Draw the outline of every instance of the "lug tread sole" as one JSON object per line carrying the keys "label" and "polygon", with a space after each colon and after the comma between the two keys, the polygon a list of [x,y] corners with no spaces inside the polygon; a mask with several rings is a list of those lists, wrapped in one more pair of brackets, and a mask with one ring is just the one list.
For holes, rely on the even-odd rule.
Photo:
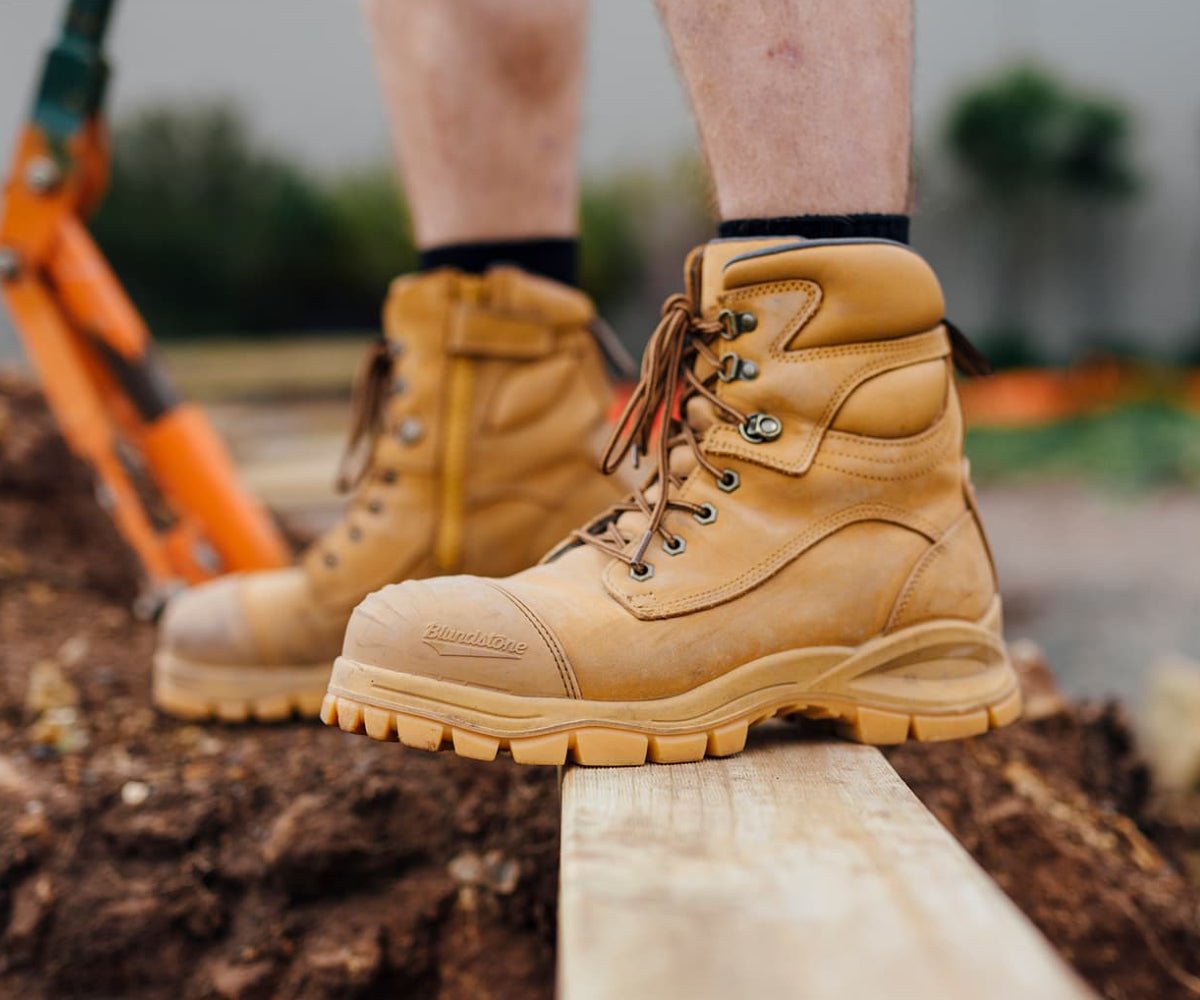
{"label": "lug tread sole", "polygon": [[795,716],[834,721],[837,734],[853,741],[875,745],[951,740],[979,735],[1014,722],[1021,715],[1021,692],[1018,688],[988,706],[957,713],[922,714],[879,709],[840,701],[813,699],[802,705],[790,703],[694,732],[659,734],[590,724],[524,737],[501,737],[408,713],[372,706],[341,694],[327,693],[320,708],[320,718],[326,725],[427,751],[452,750],[461,757],[489,761],[506,751],[521,764],[562,765],[569,760],[587,766],[635,766],[647,763],[680,763],[736,754],[745,748],[749,727],[774,716]]}
{"label": "lug tread sole", "polygon": [[324,692],[295,693],[238,699],[213,699],[197,697],[170,690],[156,689],[153,694],[153,701],[159,709],[175,717],[190,721],[216,721],[232,723],[279,723],[297,719],[314,719],[320,715]]}

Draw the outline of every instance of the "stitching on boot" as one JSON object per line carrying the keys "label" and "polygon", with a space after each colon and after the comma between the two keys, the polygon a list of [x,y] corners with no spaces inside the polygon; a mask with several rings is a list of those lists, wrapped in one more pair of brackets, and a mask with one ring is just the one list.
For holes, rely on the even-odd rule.
{"label": "stitching on boot", "polygon": [[811,465],[830,423],[845,400],[857,386],[877,375],[921,361],[932,360],[947,355],[949,347],[944,329],[940,326],[929,331],[875,345],[864,345],[865,349],[844,352],[848,355],[875,353],[879,357],[848,372],[829,395],[825,408],[819,416],[809,422],[802,450],[796,460],[774,458],[757,446],[746,445],[733,428],[716,424],[708,433],[704,447],[713,453],[742,458],[753,464],[775,469],[793,475],[803,474]]}
{"label": "stitching on boot", "polygon": [[727,308],[743,302],[753,302],[765,295],[799,291],[805,294],[803,302],[789,320],[785,323],[781,332],[769,345],[768,352],[772,357],[783,357],[788,351],[787,345],[796,338],[815,314],[823,300],[823,289],[814,281],[801,279],[785,280],[740,288],[736,291],[723,293],[716,298],[719,306]]}
{"label": "stitching on boot", "polygon": [[918,559],[900,591],[884,629],[885,633],[894,630],[903,619],[918,585],[929,569],[946,555],[947,548],[946,544],[961,527],[972,512],[968,509],[959,515],[922,556]]}
{"label": "stitching on boot", "polygon": [[615,564],[609,566],[604,573],[605,588],[623,604],[641,617],[659,618],[672,616],[677,613],[713,606],[738,596],[777,572],[817,543],[843,527],[856,523],[876,520],[888,522],[917,532],[933,543],[940,537],[941,528],[920,515],[889,504],[873,503],[858,505],[833,512],[812,524],[804,531],[745,570],[735,578],[719,586],[686,594],[678,598],[660,603],[656,592],[633,595],[619,588],[614,578]]}
{"label": "stitching on boot", "polygon": [[565,651],[552,631],[516,596],[493,581],[483,581],[503,595],[524,615],[542,639],[551,653],[568,698],[581,699],[581,692]]}

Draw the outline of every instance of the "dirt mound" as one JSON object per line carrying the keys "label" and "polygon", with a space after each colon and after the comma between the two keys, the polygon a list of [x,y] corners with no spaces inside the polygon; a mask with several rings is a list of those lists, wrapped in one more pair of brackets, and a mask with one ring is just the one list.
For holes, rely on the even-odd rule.
{"label": "dirt mound", "polygon": [[41,398],[27,385],[9,377],[0,381],[0,996],[216,996],[509,998],[551,996],[557,857],[556,773],[427,756],[305,724],[260,728],[196,727],[165,720],[150,709],[147,696],[153,629],[127,612],[136,587],[136,566],[94,499],[91,477],[58,438]]}
{"label": "dirt mound", "polygon": [[136,595],[137,564],[96,501],[92,477],[86,466],[72,455],[54,427],[40,393],[24,381],[0,371],[0,588],[35,581],[69,589],[85,588],[126,604]]}
{"label": "dirt mound", "polygon": [[[558,808],[555,772],[415,753],[305,724],[270,727],[194,726],[163,719],[149,708],[147,696],[153,629],[127,613],[136,574],[111,527],[91,502],[90,478],[62,447],[35,392],[6,380],[0,390],[0,997],[323,997],[534,998],[552,995]],[[1118,712],[1066,710],[965,744],[900,748],[891,758],[913,787],[1084,975],[1109,998],[1189,996],[1200,950],[1195,918],[1200,897],[1149,837],[1171,846],[1173,860],[1200,844],[1194,829],[1164,826],[1147,811],[1145,778]]]}
{"label": "dirt mound", "polygon": [[959,744],[907,745],[891,751],[888,757],[910,786],[1077,970],[1103,995],[1114,999],[1200,997],[1200,890],[1181,873],[1192,854],[1200,849],[1200,823],[1189,828],[1167,820],[1150,794],[1148,774],[1135,753],[1128,724],[1117,704],[1063,707],[1061,711]]}

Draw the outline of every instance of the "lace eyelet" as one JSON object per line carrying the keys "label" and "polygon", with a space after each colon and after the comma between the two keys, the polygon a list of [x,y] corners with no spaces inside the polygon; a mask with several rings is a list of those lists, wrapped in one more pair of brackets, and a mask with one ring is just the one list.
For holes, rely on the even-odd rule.
{"label": "lace eyelet", "polygon": [[750,415],[739,427],[740,434],[748,442],[758,444],[770,442],[780,437],[782,433],[782,422],[776,417],[766,413],[757,412]]}
{"label": "lace eyelet", "polygon": [[744,380],[748,381],[757,378],[759,371],[757,364],[750,360],[742,358],[734,352],[726,352],[721,356],[718,374],[720,381],[727,383],[739,380]]}
{"label": "lace eyelet", "polygon": [[686,549],[687,545],[686,540],[682,535],[676,534],[671,539],[664,541],[662,548],[664,552],[671,556],[676,556],[682,554]]}
{"label": "lace eyelet", "polygon": [[718,488],[727,493],[731,493],[737,490],[740,486],[740,476],[735,470],[727,468],[723,470],[721,475],[717,481]]}
{"label": "lace eyelet", "polygon": [[394,360],[402,357],[405,353],[406,347],[403,341],[395,340],[388,340],[387,345],[387,352],[390,358]]}
{"label": "lace eyelet", "polygon": [[732,340],[744,333],[751,332],[757,328],[758,322],[754,313],[746,311],[738,312],[728,309],[722,309],[718,315],[718,319],[722,326],[721,336],[727,340]]}
{"label": "lace eyelet", "polygon": [[693,512],[693,518],[698,524],[707,525],[714,523],[718,515],[718,510],[716,506],[710,503],[706,502],[701,505],[703,511]]}
{"label": "lace eyelet", "polygon": [[647,562],[639,564],[631,564],[629,570],[629,574],[632,579],[639,582],[643,582],[652,578],[654,574],[654,569],[653,564]]}
{"label": "lace eyelet", "polygon": [[398,480],[398,475],[395,469],[384,469],[380,474],[380,478],[383,483],[387,485],[392,485]]}
{"label": "lace eyelet", "polygon": [[324,554],[323,559],[325,566],[332,569],[338,565],[338,557],[332,553],[328,552]]}
{"label": "lace eyelet", "polygon": [[356,542],[361,542],[363,535],[362,530],[356,526],[351,526],[348,531],[348,535],[351,541]]}
{"label": "lace eyelet", "polygon": [[408,417],[403,420],[396,429],[395,434],[404,444],[411,445],[417,443],[422,437],[425,430],[422,423],[417,417]]}
{"label": "lace eyelet", "polygon": [[404,394],[408,391],[408,384],[404,378],[398,376],[393,379],[391,390],[392,396],[400,396]]}
{"label": "lace eyelet", "polygon": [[374,515],[379,515],[383,510],[383,504],[379,499],[374,499],[368,502],[367,507],[368,512]]}

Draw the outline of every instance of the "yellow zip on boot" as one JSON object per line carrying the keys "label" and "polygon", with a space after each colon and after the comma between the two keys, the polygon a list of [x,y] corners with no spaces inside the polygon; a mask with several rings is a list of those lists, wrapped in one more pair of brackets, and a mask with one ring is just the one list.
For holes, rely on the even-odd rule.
{"label": "yellow zip on boot", "polygon": [[[520,762],[616,765],[685,761],[740,751],[750,724],[790,713],[838,721],[846,736],[874,744],[965,737],[1011,722],[1020,712],[1020,691],[1004,645],[995,575],[962,454],[963,427],[950,356],[964,345],[946,324],[940,287],[928,265],[907,247],[882,241],[716,241],[690,257],[687,294],[669,298],[643,361],[642,377],[606,450],[604,468],[613,470],[630,451],[655,459],[640,489],[583,524],[537,566],[502,579],[459,576],[387,586],[364,601],[352,617],[322,710],[326,723],[431,750],[450,745],[461,755],[489,759],[504,749]],[[664,432],[652,435],[654,417],[666,410]]]}
{"label": "yellow zip on boot", "polygon": [[344,477],[353,492],[343,519],[291,569],[226,577],[181,594],[167,607],[155,660],[154,697],[160,708],[192,718],[270,719],[317,714],[350,612],[370,592],[391,582],[456,570],[502,576],[531,565],[580,520],[619,497],[625,488],[595,470],[611,394],[593,336],[594,307],[583,293],[510,267],[497,267],[478,277],[446,269],[396,280],[383,311],[386,336],[370,351],[357,389],[354,428],[347,456],[355,466]]}

